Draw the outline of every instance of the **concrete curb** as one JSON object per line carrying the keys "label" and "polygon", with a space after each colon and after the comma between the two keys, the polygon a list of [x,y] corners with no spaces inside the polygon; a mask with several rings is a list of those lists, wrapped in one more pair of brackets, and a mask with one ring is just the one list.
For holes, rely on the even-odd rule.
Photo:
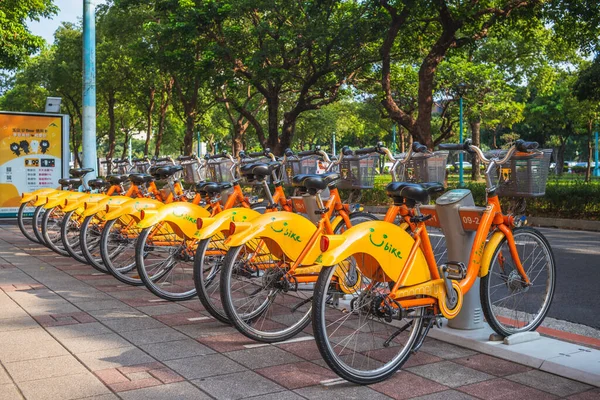
{"label": "concrete curb", "polygon": [[434,328],[429,332],[428,336],[438,340],[465,347],[469,349],[504,359],[567,378],[579,381],[593,386],[600,387],[600,351],[580,345],[545,337],[529,342],[510,345],[506,345],[502,342],[493,342],[488,340],[493,331],[486,323],[484,329],[470,330],[461,330],[448,328],[446,322],[441,329]]}
{"label": "concrete curb", "polygon": [[[528,217],[528,224],[532,226],[547,227],[566,229],[589,231],[595,231],[600,232],[600,221],[579,220],[569,219],[564,219],[541,217]],[[364,210],[376,214],[384,214],[388,211],[388,206],[364,206]]]}

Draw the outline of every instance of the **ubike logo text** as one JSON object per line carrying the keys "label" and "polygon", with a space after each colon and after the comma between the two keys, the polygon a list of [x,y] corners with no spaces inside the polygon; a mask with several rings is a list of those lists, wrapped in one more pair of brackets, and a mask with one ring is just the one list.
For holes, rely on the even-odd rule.
{"label": "ubike logo text", "polygon": [[[280,229],[276,229],[273,225],[273,222],[270,226],[270,227],[274,232],[278,233],[282,233],[285,237],[289,237],[290,239],[300,243],[302,240],[300,236],[287,227],[288,223],[284,221],[283,226],[284,227]],[[275,221],[275,217],[270,220]]]}
{"label": "ubike logo text", "polygon": [[395,256],[396,258],[401,259],[403,258],[401,254],[401,250],[398,249],[392,245],[392,244],[385,240],[388,237],[387,234],[383,234],[383,240],[381,240],[378,244],[374,241],[372,235],[373,237],[374,228],[370,228],[370,232],[369,239],[372,245],[379,248],[383,247],[383,250]]}

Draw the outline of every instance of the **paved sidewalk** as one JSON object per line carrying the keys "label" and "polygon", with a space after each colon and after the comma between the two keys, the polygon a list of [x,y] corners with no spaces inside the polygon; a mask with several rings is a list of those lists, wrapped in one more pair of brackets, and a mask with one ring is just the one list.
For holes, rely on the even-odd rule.
{"label": "paved sidewalk", "polygon": [[366,388],[341,381],[325,366],[313,341],[302,339],[276,345],[262,345],[248,340],[233,329],[210,318],[198,301],[170,303],[162,301],[144,289],[125,285],[69,258],[62,257],[23,238],[16,226],[2,225],[0,232],[0,399],[145,399],[316,399],[335,398],[358,399],[409,398],[432,399],[544,399],[549,398],[600,399],[600,389],[581,383],[429,338],[421,350],[409,360],[402,371],[387,381]]}

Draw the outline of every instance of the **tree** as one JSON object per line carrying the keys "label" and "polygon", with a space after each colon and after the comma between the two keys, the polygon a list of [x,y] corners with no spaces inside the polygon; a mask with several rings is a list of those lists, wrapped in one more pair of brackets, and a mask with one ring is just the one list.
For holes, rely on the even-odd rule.
{"label": "tree", "polygon": [[27,29],[27,21],[32,20],[39,21],[40,18],[47,18],[57,13],[57,9],[52,0],[3,0],[0,12],[0,69],[12,69],[16,68],[31,55],[38,51],[45,43],[43,38],[34,35]]}
{"label": "tree", "polygon": [[376,27],[368,24],[371,4],[334,0],[315,2],[294,2],[274,0],[238,0],[226,2],[214,3],[204,2],[203,20],[197,25],[201,31],[207,31],[212,42],[217,60],[224,61],[219,68],[228,79],[241,78],[250,84],[265,98],[267,111],[267,132],[266,145],[279,154],[292,143],[298,118],[304,112],[318,109],[336,101],[344,85],[351,84],[358,71],[371,65],[376,58],[372,44],[376,38]]}
{"label": "tree", "polygon": [[[417,2],[413,0],[396,1],[380,0],[381,5],[389,15],[387,32],[380,49],[382,60],[382,86],[384,94],[382,103],[392,118],[411,132],[414,138],[432,148],[434,144],[431,127],[436,72],[440,64],[450,51],[473,45],[477,42],[486,38],[497,26],[528,18],[534,20],[543,0],[526,0],[520,1],[504,0],[477,1],[465,3],[450,2],[443,0],[432,2]],[[398,49],[414,49],[423,49],[422,53],[410,50],[403,52],[409,56],[413,55],[412,62],[419,62],[418,85],[418,107],[416,116],[411,111],[401,108],[394,98],[390,77],[392,61]]]}

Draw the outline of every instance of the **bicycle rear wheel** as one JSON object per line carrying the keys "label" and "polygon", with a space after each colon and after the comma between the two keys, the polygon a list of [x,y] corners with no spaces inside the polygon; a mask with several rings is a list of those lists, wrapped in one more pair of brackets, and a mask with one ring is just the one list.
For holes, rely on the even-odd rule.
{"label": "bicycle rear wheel", "polygon": [[[226,237],[225,232],[216,232],[212,237],[202,240],[198,243],[194,260],[194,281],[198,296],[205,309],[216,319],[225,323],[230,323],[229,319],[223,307],[220,294],[220,278],[224,258],[227,253],[227,247],[225,244]],[[267,202],[259,202],[251,205],[251,209],[262,214],[266,212]]]}
{"label": "bicycle rear wheel", "polygon": [[32,223],[32,219],[36,208],[32,205],[36,202],[32,200],[21,204],[18,210],[17,220],[19,228],[23,235],[28,239],[33,242],[40,243],[34,232]]}
{"label": "bicycle rear wheel", "polygon": [[82,263],[88,263],[82,253],[80,243],[80,232],[82,219],[80,214],[75,209],[66,213],[63,220],[63,224],[61,226],[61,238],[63,246],[67,253],[76,260]]}
{"label": "bicycle rear wheel", "polygon": [[33,216],[31,220],[32,228],[33,233],[36,238],[38,243],[42,244],[47,247],[48,247],[42,235],[41,229],[42,221],[44,215],[47,210],[42,206],[38,206],[35,210]]}
{"label": "bicycle rear wheel", "polygon": [[109,221],[105,224],[102,234],[100,244],[100,252],[104,265],[107,269],[115,278],[121,282],[135,286],[139,286],[143,285],[136,268],[135,259],[135,249],[138,237],[141,230],[135,227],[136,221],[130,216],[126,215]]}
{"label": "bicycle rear wheel", "polygon": [[524,270],[530,281],[530,285],[525,284],[517,270],[506,237],[501,241],[494,251],[487,275],[481,279],[480,293],[482,306],[487,322],[500,335],[509,336],[515,333],[535,330],[541,324],[547,313],[551,304],[555,288],[556,272],[555,262],[551,247],[546,238],[538,230],[528,227],[521,227],[513,230],[513,235],[519,258]]}
{"label": "bicycle rear wheel", "polygon": [[375,281],[362,273],[359,262],[365,253],[357,253],[335,266],[323,268],[316,283],[312,320],[316,343],[323,358],[332,370],[346,380],[360,384],[371,384],[384,380],[400,368],[409,357],[422,329],[425,309],[421,308],[408,311],[402,311],[386,298],[392,285],[387,281]]}
{"label": "bicycle rear wheel", "polygon": [[45,212],[42,221],[41,230],[44,241],[50,249],[63,256],[69,256],[69,253],[66,251],[62,242],[61,234],[61,230],[65,214],[60,207],[53,207]]}
{"label": "bicycle rear wheel", "polygon": [[194,264],[194,280],[196,287],[198,296],[205,309],[215,318],[220,321],[226,323],[230,323],[221,301],[220,290],[220,278],[222,267],[227,250],[224,244],[225,238],[223,232],[218,232],[211,237],[200,241],[197,246]]}
{"label": "bicycle rear wheel", "polygon": [[80,237],[80,246],[81,252],[87,263],[100,272],[105,273],[109,273],[104,264],[100,252],[100,245],[103,226],[103,221],[99,218],[98,213],[85,218],[81,226]]}
{"label": "bicycle rear wheel", "polygon": [[[241,333],[255,340],[270,343],[286,340],[296,335],[310,323],[313,291],[317,276],[309,276],[319,271],[319,266],[308,266],[313,270],[309,274],[288,277],[287,272],[295,260],[279,259],[270,253],[259,236],[246,244],[229,250],[223,262],[220,286],[221,299],[225,311],[229,319]],[[350,217],[351,226],[378,219],[369,213],[352,213]],[[342,220],[333,231],[341,234],[346,227]]]}
{"label": "bicycle rear wheel", "polygon": [[169,223],[159,223],[143,230],[138,238],[136,248],[136,262],[138,275],[146,287],[157,296],[170,301],[176,301],[189,300],[197,294],[193,279],[193,270],[195,247],[195,241],[189,240],[176,232]]}

